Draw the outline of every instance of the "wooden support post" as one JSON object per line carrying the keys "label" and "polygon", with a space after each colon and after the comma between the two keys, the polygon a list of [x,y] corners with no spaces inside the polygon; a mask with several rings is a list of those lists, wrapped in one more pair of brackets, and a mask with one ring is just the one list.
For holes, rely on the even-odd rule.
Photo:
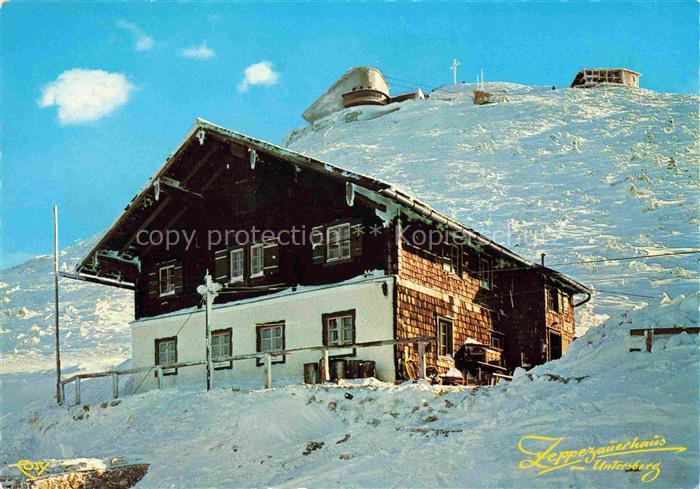
{"label": "wooden support post", "polygon": [[75,380],[75,405],[80,405],[81,403],[80,381],[80,379],[78,376]]}
{"label": "wooden support post", "polygon": [[118,375],[115,371],[111,374],[112,378],[112,383],[113,397],[114,399],[118,398],[119,393],[118,382]]}
{"label": "wooden support post", "polygon": [[418,351],[419,363],[418,378],[422,379],[426,378],[425,357],[425,342],[419,340],[418,345]]}
{"label": "wooden support post", "polygon": [[160,365],[159,365],[157,366],[156,367],[156,373],[155,371],[156,377],[156,388],[160,390],[161,388],[161,383],[162,369]]}
{"label": "wooden support post", "polygon": [[646,329],[645,340],[646,351],[651,353],[652,349],[652,345],[653,339],[652,333],[653,334],[651,329]]}
{"label": "wooden support post", "polygon": [[55,309],[54,314],[55,318],[55,341],[56,363],[56,398],[58,405],[62,405],[64,401],[62,396],[61,381],[60,339],[59,324],[59,261],[58,238],[58,208],[55,204],[53,208],[54,226],[54,302]]}
{"label": "wooden support post", "polygon": [[322,373],[322,380],[321,378],[322,383],[329,382],[330,380],[330,375],[329,356],[328,349],[323,348],[322,352],[323,354],[323,358],[322,362],[323,366]]}
{"label": "wooden support post", "polygon": [[272,387],[272,356],[269,354],[264,354],[264,389],[268,389]]}

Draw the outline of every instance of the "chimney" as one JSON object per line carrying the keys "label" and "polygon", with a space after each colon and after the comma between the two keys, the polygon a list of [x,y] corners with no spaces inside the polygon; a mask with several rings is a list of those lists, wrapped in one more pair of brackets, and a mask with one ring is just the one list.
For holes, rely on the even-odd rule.
{"label": "chimney", "polygon": [[545,265],[545,258],[546,254],[545,253],[541,253],[541,266],[544,267]]}

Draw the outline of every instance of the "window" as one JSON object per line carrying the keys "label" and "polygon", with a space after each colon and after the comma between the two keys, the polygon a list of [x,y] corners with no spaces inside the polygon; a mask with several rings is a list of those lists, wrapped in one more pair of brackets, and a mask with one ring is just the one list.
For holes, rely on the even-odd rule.
{"label": "window", "polygon": [[350,232],[351,228],[349,223],[345,223],[334,226],[327,227],[327,260],[328,262],[351,258],[351,237]]}
{"label": "window", "polygon": [[489,341],[490,346],[494,348],[501,349],[502,347],[502,342],[501,338],[497,332],[491,331],[490,334],[490,343]]}
{"label": "window", "polygon": [[[155,365],[167,365],[177,363],[177,337],[171,337],[169,338],[155,339]],[[163,369],[163,375],[177,375],[177,369],[173,368],[165,369]]]}
{"label": "window", "polygon": [[326,314],[322,316],[324,329],[323,342],[324,345],[331,346],[352,345],[355,341],[355,310]]}
{"label": "window", "polygon": [[442,317],[437,317],[437,324],[438,350],[438,355],[443,356],[453,355],[453,323],[451,319]]}
{"label": "window", "polygon": [[445,244],[442,249],[442,254],[441,258],[443,266],[443,270],[454,273],[461,276],[462,270],[462,252],[459,245]]}
{"label": "window", "polygon": [[244,254],[243,249],[239,248],[231,251],[230,254],[230,283],[239,282],[244,281]]}
{"label": "window", "polygon": [[[285,346],[285,338],[284,331],[285,325],[282,321],[281,323],[270,323],[259,325],[257,327],[257,351],[263,353],[269,353],[284,350]],[[281,357],[273,357],[273,363],[284,363],[286,357]],[[262,365],[263,362],[259,359],[257,359],[257,365]]]}
{"label": "window", "polygon": [[251,277],[261,277],[264,273],[264,248],[262,244],[251,245],[250,251],[251,261],[250,268],[251,266]]}
{"label": "window", "polygon": [[226,361],[222,360],[232,355],[232,328],[212,331],[211,336],[211,352],[212,360],[215,364],[216,369],[232,368],[232,361],[230,360]]}
{"label": "window", "polygon": [[174,295],[175,293],[175,288],[174,273],[175,265],[167,265],[159,268],[159,293],[160,297]]}
{"label": "window", "polygon": [[491,260],[484,257],[479,257],[479,269],[480,287],[491,291],[493,287],[493,265]]}
{"label": "window", "polygon": [[555,312],[559,312],[560,308],[559,307],[559,297],[558,290],[555,288],[551,287],[547,289],[547,305],[550,310]]}

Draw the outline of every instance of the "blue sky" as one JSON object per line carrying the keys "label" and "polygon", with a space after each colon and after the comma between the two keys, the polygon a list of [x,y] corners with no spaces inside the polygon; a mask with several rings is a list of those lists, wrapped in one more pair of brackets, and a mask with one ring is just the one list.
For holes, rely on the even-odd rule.
{"label": "blue sky", "polygon": [[[300,113],[351,65],[374,65],[391,77],[417,82],[431,88],[451,81],[449,66],[454,57],[461,59],[459,79],[473,81],[482,67],[487,79],[535,85],[566,86],[582,66],[624,66],[642,72],[641,86],[663,92],[698,92],[698,4],[692,1],[679,3],[364,3],[360,4],[208,3],[32,3],[13,0],[3,5],[0,14],[2,25],[2,269],[52,249],[51,208],[55,202],[60,206],[62,248],[105,229],[177,145],[198,115],[252,136],[279,143],[288,130],[303,124]],[[85,99],[86,86],[100,88],[98,99]],[[413,88],[392,83],[393,92]],[[242,84],[245,70],[252,65],[248,82]]]}

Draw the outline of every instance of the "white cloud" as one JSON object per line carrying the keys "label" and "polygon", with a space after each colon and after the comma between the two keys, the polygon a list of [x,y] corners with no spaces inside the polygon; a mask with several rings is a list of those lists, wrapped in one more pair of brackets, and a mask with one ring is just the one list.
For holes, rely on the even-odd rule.
{"label": "white cloud", "polygon": [[249,66],[244,71],[244,79],[237,85],[237,90],[242,93],[247,92],[251,86],[255,85],[272,86],[278,83],[279,74],[273,70],[273,64],[268,61],[263,61]]}
{"label": "white cloud", "polygon": [[144,33],[137,25],[122,19],[116,21],[116,24],[118,28],[129,31],[133,37],[134,47],[135,51],[143,51],[150,50],[154,45],[154,39],[150,36]]}
{"label": "white cloud", "polygon": [[38,101],[39,106],[43,108],[53,106],[58,106],[58,119],[62,125],[86,123],[102,118],[127,102],[134,87],[122,73],[112,73],[101,70],[72,69],[64,72],[43,88],[41,97]]}
{"label": "white cloud", "polygon": [[215,56],[215,52],[210,48],[209,48],[204,41],[201,45],[188,48],[181,51],[181,55],[188,58],[203,59],[207,59],[211,58]]}

